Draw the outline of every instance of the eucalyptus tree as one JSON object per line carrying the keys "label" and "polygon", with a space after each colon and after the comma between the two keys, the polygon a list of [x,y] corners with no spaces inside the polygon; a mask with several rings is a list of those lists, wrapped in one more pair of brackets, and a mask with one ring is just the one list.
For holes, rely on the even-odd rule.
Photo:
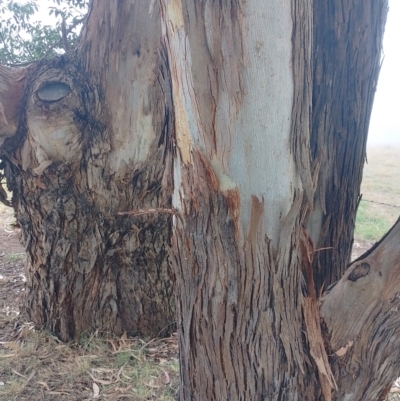
{"label": "eucalyptus tree", "polygon": [[210,0],[92,1],[77,46],[66,54],[22,68],[0,68],[2,157],[28,254],[28,309],[33,320],[68,340],[86,330],[103,329],[153,334],[173,321],[172,283],[174,291],[179,338],[182,400],[368,400],[383,399],[398,371],[399,293],[400,222],[376,246],[358,260],[349,264],[365,152],[368,125],[381,62],[381,46],[387,9],[387,0],[312,1]]}

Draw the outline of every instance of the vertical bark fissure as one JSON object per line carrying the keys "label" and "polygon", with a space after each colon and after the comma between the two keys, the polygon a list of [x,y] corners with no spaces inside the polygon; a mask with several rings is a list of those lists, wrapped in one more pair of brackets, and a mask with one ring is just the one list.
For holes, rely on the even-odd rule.
{"label": "vertical bark fissure", "polygon": [[312,49],[313,25],[312,2],[308,1],[300,4],[295,1],[292,2],[293,24],[293,31],[292,35],[293,49],[293,70],[294,94],[292,118],[291,139],[291,144],[292,150],[295,155],[296,165],[306,194],[310,209],[313,209],[315,189],[313,183],[315,179],[311,177],[310,156],[310,151],[312,83]]}

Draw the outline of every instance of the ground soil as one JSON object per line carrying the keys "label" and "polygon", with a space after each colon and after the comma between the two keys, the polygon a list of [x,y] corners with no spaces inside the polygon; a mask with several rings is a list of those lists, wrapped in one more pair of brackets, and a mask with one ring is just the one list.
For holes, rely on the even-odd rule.
{"label": "ground soil", "polygon": [[351,260],[355,260],[356,259],[362,255],[372,247],[373,243],[371,242],[364,241],[360,240],[355,240],[353,244],[352,254],[351,256]]}
{"label": "ground soil", "polygon": [[23,317],[21,314],[23,297],[25,289],[25,257],[24,248],[21,243],[20,238],[20,230],[11,224],[10,213],[4,213],[0,215],[0,313],[0,341],[5,341],[9,340],[18,328],[18,323]]}

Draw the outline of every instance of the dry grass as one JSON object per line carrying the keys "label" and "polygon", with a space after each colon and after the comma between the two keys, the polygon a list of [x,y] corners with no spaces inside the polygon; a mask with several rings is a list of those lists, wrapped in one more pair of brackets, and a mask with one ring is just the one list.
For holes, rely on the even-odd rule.
{"label": "dry grass", "polygon": [[[379,240],[395,222],[398,218],[400,214],[400,146],[392,146],[369,147],[367,154],[368,158],[364,168],[362,185],[361,188],[362,198],[357,217],[355,235],[356,240],[361,240],[373,242]],[[398,207],[388,206],[390,205],[397,205]]]}
{"label": "dry grass", "polygon": [[0,341],[0,400],[15,401],[53,400],[78,401],[97,399],[102,400],[160,400],[169,401],[174,400],[178,386],[177,342],[175,337],[145,342],[140,339],[130,339],[125,336],[118,338],[99,336],[83,337],[77,341],[67,344],[62,343],[50,333],[34,330],[32,325],[24,324],[17,328],[18,333],[15,341]]}
{"label": "dry grass", "polygon": [[390,203],[395,203],[399,201],[400,193],[400,146],[390,145],[392,146],[384,146],[368,148],[367,155],[367,160],[364,171],[362,187],[362,191],[366,197],[372,195],[378,199],[375,200]]}

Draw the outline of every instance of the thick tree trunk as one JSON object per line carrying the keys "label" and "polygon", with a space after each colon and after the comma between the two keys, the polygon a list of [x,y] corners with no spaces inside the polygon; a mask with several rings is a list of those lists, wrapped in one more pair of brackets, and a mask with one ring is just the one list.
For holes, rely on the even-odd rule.
{"label": "thick tree trunk", "polygon": [[[310,351],[303,316],[304,295],[302,243],[308,239],[303,228],[313,194],[308,148],[311,100],[310,83],[312,11],[310,4],[299,5],[290,1],[263,1],[218,3],[185,2],[183,8],[177,1],[166,5],[166,22],[171,70],[179,69],[173,80],[174,105],[184,104],[180,120],[192,123],[177,125],[175,135],[189,140],[177,141],[180,151],[174,164],[174,206],[184,215],[184,225],[177,219],[174,234],[177,303],[179,320],[181,377],[181,400],[317,400],[321,394],[319,374]],[[325,357],[326,368],[322,379],[333,384],[326,356],[317,354],[314,358]],[[200,95],[194,99],[190,90]],[[323,348],[321,336],[319,346]]]}
{"label": "thick tree trunk", "polygon": [[27,312],[36,324],[56,333],[64,340],[69,340],[86,331],[96,330],[147,335],[167,334],[174,328],[175,312],[167,253],[171,235],[170,214],[164,213],[119,216],[120,212],[153,208],[170,208],[173,182],[165,172],[172,169],[170,130],[173,124],[170,84],[163,74],[165,58],[159,50],[160,23],[148,13],[148,4],[140,3],[94,2],[79,51],[52,61],[39,63],[28,70],[18,131],[3,147],[8,163],[8,183],[14,194],[13,202],[22,231],[28,256],[27,277]]}
{"label": "thick tree trunk", "polygon": [[[398,367],[391,356],[397,344],[379,344],[399,330],[395,276],[399,257],[399,227],[394,229],[372,254],[352,265],[335,287],[321,297],[324,288],[343,275],[348,260],[365,148],[366,131],[378,72],[386,0],[314,2],[247,0],[218,1],[178,0],[105,2],[94,0],[77,52],[28,72],[23,117],[16,135],[2,146],[9,161],[9,177],[29,253],[29,298],[34,318],[68,339],[86,328],[127,328],[132,332],[155,332],[171,320],[170,286],[166,254],[168,244],[174,275],[179,334],[182,400],[334,400],[351,401],[372,399],[383,396]],[[359,324],[353,325],[358,310],[360,315]]]}
{"label": "thick tree trunk", "polygon": [[[303,228],[313,195],[312,182],[307,149],[310,127],[309,113],[311,106],[311,47],[304,44],[311,43],[312,9],[308,3],[255,1],[244,3],[236,2],[223,4],[187,2],[181,11],[184,17],[167,20],[171,67],[180,69],[174,91],[174,104],[185,104],[187,119],[196,118],[195,131],[184,133],[185,126],[177,126],[177,135],[193,138],[189,145],[183,141],[174,168],[179,181],[175,181],[174,206],[183,212],[185,225],[177,221],[174,238],[177,300],[180,332],[181,400],[259,400],[317,400],[321,394],[320,376],[313,359],[325,357],[321,379],[327,394],[333,381],[325,355],[310,355],[310,349],[323,349],[322,340],[308,343],[303,315],[304,295],[306,291],[303,280],[303,242],[308,243],[307,234]],[[200,61],[210,86],[206,87],[197,72]],[[209,94],[194,100],[187,88],[194,88],[194,93],[209,90]],[[191,50],[184,55],[176,50],[184,47]],[[228,57],[235,53],[234,61]]]}
{"label": "thick tree trunk", "polygon": [[[351,376],[340,376],[330,365],[320,324],[318,297],[325,277],[328,283],[344,271],[349,255],[357,199],[365,150],[366,129],[378,72],[386,2],[374,2],[379,12],[374,15],[367,6],[365,14],[355,13],[369,29],[359,30],[352,13],[362,6],[360,1],[339,16],[330,13],[338,40],[321,50],[312,35],[313,17],[322,11],[308,3],[286,2],[173,2],[166,4],[165,21],[173,83],[174,105],[180,111],[176,132],[179,150],[174,165],[174,191],[173,204],[183,216],[183,221],[176,219],[173,244],[180,337],[181,400],[273,400],[364,399],[365,388],[357,388],[349,399],[340,387],[342,382],[351,380]],[[314,63],[315,73],[350,44],[357,42],[364,59],[346,53],[337,75],[348,75],[346,80],[336,79],[332,97],[321,90],[320,99],[311,96],[311,70]],[[344,254],[335,257],[325,269],[312,270],[314,254],[322,251],[317,246],[338,247],[345,240]],[[328,124],[333,124],[321,143],[309,133],[314,130],[323,137],[319,119],[326,119],[326,113],[332,113]],[[334,140],[334,150],[326,150],[340,124],[345,125],[347,141]],[[356,82],[355,95],[333,98],[345,92],[347,80]],[[322,102],[327,111],[310,120],[310,111],[318,113]],[[308,152],[310,135],[314,143],[312,163]],[[324,202],[321,196],[332,197],[337,187],[340,197]],[[371,393],[382,395],[387,383],[383,383]],[[350,36],[345,38],[340,30],[351,25]],[[352,107],[355,112],[344,118],[341,111]],[[324,19],[316,19],[315,25],[324,24]],[[323,73],[316,83],[325,82]],[[352,188],[345,193],[346,182]],[[324,203],[338,206],[327,208]]]}

